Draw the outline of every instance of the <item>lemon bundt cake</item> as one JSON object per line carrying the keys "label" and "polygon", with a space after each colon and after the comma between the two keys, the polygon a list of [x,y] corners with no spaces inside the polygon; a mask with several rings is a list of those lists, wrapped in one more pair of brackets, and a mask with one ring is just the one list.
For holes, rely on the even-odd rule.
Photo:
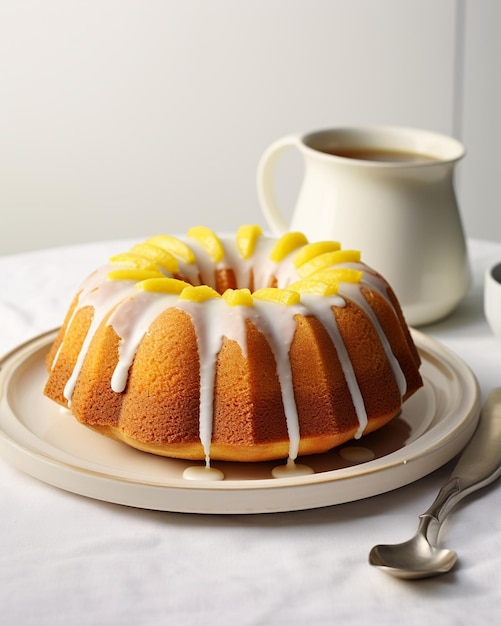
{"label": "lemon bundt cake", "polygon": [[379,428],[400,413],[402,403],[422,385],[417,352],[395,296],[384,279],[361,262],[359,251],[341,249],[339,243],[328,241],[309,243],[302,233],[288,233],[278,240],[264,236],[258,226],[242,226],[233,237],[219,237],[206,227],[194,227],[184,238],[160,234],[118,256],[88,277],[77,294],[47,358],[49,375],[44,394],[70,410],[81,423],[144,451],[182,459],[260,461],[320,453]]}

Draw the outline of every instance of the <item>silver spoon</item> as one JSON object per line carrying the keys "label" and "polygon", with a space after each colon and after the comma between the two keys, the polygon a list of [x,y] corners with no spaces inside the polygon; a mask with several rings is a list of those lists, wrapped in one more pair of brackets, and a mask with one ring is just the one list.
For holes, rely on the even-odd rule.
{"label": "silver spoon", "polygon": [[441,488],[435,500],[425,513],[421,514],[417,534],[407,542],[391,545],[378,545],[373,547],[369,555],[369,563],[396,577],[411,579],[424,578],[448,572],[454,565],[458,557],[455,551],[437,548],[437,540],[442,522],[460,500],[469,494],[491,483],[501,475],[501,388],[496,388],[489,394],[483,408],[477,428],[472,438],[463,451],[458,462],[445,485]]}

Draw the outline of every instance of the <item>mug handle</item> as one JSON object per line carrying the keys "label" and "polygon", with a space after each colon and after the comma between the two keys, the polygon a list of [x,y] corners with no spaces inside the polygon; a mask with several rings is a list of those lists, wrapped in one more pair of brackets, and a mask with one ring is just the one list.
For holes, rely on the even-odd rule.
{"label": "mug handle", "polygon": [[266,150],[262,156],[258,164],[257,175],[257,190],[261,209],[269,226],[275,234],[280,235],[285,233],[289,230],[289,226],[282,215],[277,202],[274,183],[277,163],[282,154],[293,147],[300,148],[301,140],[299,134],[295,134],[286,136],[272,143]]}

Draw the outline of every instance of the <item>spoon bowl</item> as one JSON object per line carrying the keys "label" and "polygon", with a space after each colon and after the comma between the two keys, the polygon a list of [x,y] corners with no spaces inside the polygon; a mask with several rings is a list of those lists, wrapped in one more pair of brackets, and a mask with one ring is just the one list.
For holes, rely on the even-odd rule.
{"label": "spoon bowl", "polygon": [[382,544],[373,547],[369,555],[369,563],[399,578],[410,579],[424,578],[446,573],[451,570],[457,560],[457,554],[454,550],[436,548],[425,536],[424,522],[422,518],[418,532],[409,540],[398,544],[386,545]]}
{"label": "spoon bowl", "polygon": [[491,483],[501,475],[501,388],[497,388],[490,393],[484,405],[476,431],[462,453],[450,477],[426,512],[421,515],[418,530],[414,537],[403,543],[391,545],[378,545],[373,547],[369,555],[369,563],[396,577],[410,579],[423,578],[442,574],[451,570],[457,559],[456,551],[437,548],[437,540],[442,522],[459,501],[469,494]]}

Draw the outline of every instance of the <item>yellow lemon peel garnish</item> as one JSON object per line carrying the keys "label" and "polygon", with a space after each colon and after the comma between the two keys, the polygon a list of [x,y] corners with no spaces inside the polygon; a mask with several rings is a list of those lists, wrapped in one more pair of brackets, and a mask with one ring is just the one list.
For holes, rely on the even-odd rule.
{"label": "yellow lemon peel garnish", "polygon": [[193,286],[189,286],[185,287],[179,296],[179,300],[187,300],[197,302],[203,302],[210,299],[217,298],[221,298],[221,295],[216,291],[207,285]]}
{"label": "yellow lemon peel garnish", "polygon": [[319,280],[327,282],[334,282],[359,283],[363,276],[363,271],[348,268],[344,268],[330,268],[316,272],[308,277],[308,279],[315,280]]}
{"label": "yellow lemon peel garnish", "polygon": [[159,247],[173,255],[188,264],[194,264],[196,259],[195,255],[191,249],[186,243],[174,236],[168,235],[156,235],[149,238],[146,243]]}
{"label": "yellow lemon peel garnish", "polygon": [[299,292],[288,289],[273,288],[265,288],[259,289],[253,293],[253,297],[256,299],[273,302],[287,306],[291,306],[300,302],[300,297]]}
{"label": "yellow lemon peel garnish", "polygon": [[161,248],[150,243],[142,243],[136,245],[131,248],[130,252],[144,257],[152,261],[170,273],[175,275],[179,270],[179,265],[177,259],[169,252]]}
{"label": "yellow lemon peel garnish", "polygon": [[301,278],[307,277],[317,271],[325,269],[331,266],[343,263],[351,262],[360,263],[360,252],[357,250],[337,250],[339,251],[328,252],[321,254],[305,263],[297,269],[298,273]]}
{"label": "yellow lemon peel garnish", "polygon": [[247,259],[251,257],[253,253],[257,239],[262,235],[262,230],[260,226],[256,225],[242,225],[238,230],[236,236],[237,247],[243,259]]}
{"label": "yellow lemon peel garnish", "polygon": [[158,270],[151,270],[129,269],[118,269],[116,270],[111,270],[107,275],[108,278],[114,280],[128,280],[136,282],[154,278],[163,278],[164,274]]}
{"label": "yellow lemon peel garnish", "polygon": [[270,259],[275,262],[279,263],[288,255],[299,247],[307,244],[308,240],[304,234],[300,232],[289,232],[282,236],[276,243],[270,255]]}
{"label": "yellow lemon peel garnish", "polygon": [[329,296],[337,294],[338,290],[338,284],[332,281],[320,280],[316,278],[306,278],[291,284],[288,288],[304,294],[316,294],[324,296]]}
{"label": "yellow lemon peel garnish", "polygon": [[341,245],[339,242],[331,241],[321,241],[319,242],[311,243],[304,246],[294,255],[293,261],[296,269],[312,259],[322,254],[329,252],[337,251],[341,249]]}
{"label": "yellow lemon peel garnish", "polygon": [[216,263],[220,262],[224,257],[224,249],[220,240],[216,234],[209,228],[202,226],[198,226],[191,228],[188,232],[188,236],[195,240],[204,248],[205,248]]}
{"label": "yellow lemon peel garnish", "polygon": [[151,292],[171,294],[180,294],[185,288],[190,286],[189,283],[176,279],[167,277],[157,278],[155,277],[146,279],[136,284],[136,289]]}
{"label": "yellow lemon peel garnish", "polygon": [[157,270],[157,265],[152,260],[138,254],[128,252],[114,255],[110,258],[110,262],[115,265],[121,265],[125,269]]}
{"label": "yellow lemon peel garnish", "polygon": [[249,289],[228,289],[223,293],[223,297],[226,303],[230,306],[253,306],[254,303],[252,295]]}

